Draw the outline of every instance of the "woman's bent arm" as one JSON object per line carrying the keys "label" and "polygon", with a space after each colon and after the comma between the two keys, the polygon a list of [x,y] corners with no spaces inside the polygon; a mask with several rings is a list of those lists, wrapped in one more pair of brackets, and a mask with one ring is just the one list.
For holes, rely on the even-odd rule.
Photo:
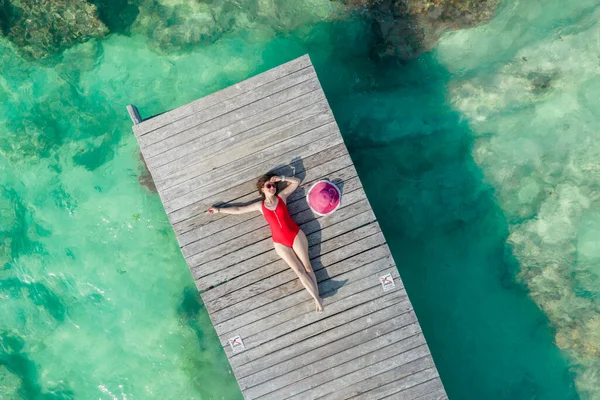
{"label": "woman's bent arm", "polygon": [[[300,178],[294,177],[285,177],[285,181],[287,181],[291,183],[284,189],[279,193],[279,196],[286,200],[288,196],[292,194],[298,187],[301,182]],[[281,177],[274,177],[277,181],[281,181]],[[274,180],[273,178],[272,181]]]}
{"label": "woman's bent arm", "polygon": [[212,207],[207,210],[208,213],[214,213],[235,214],[241,214],[253,211],[260,211],[261,204],[260,202],[256,202],[245,206],[221,207]]}

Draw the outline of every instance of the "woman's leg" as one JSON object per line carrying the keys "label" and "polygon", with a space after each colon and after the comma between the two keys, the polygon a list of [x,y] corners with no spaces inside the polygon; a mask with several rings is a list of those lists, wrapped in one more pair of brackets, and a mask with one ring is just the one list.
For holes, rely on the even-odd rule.
{"label": "woman's leg", "polygon": [[297,257],[301,262],[307,274],[315,286],[319,304],[322,309],[322,302],[320,296],[319,297],[318,282],[310,261],[310,258],[308,252],[308,241],[306,236],[302,230],[300,230],[297,235],[293,243],[293,249]]}
{"label": "woman's leg", "polygon": [[311,279],[306,272],[304,267],[296,255],[293,249],[275,242],[274,246],[277,253],[292,269],[298,276],[300,281],[312,297],[314,298],[317,305],[317,311],[323,311],[318,306],[322,303],[318,295],[318,287],[316,287]]}

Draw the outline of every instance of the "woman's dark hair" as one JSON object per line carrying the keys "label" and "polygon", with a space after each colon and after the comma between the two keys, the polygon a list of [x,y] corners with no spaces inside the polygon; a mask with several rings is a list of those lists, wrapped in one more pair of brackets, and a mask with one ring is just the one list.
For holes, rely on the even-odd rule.
{"label": "woman's dark hair", "polygon": [[[265,183],[269,181],[273,176],[277,176],[277,174],[269,172],[269,173],[265,174],[259,178],[256,184],[259,193],[264,200],[265,196],[265,195],[261,188],[263,188]],[[276,183],[275,182],[276,189],[277,187],[276,193],[278,192],[278,188]]]}

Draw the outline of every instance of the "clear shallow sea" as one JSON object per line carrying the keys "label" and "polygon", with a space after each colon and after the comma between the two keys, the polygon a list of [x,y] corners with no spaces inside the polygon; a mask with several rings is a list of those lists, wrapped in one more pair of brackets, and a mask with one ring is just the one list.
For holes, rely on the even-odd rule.
{"label": "clear shallow sea", "polygon": [[235,399],[241,397],[158,198],[138,181],[144,171],[125,105],[133,102],[145,117],[176,107],[309,52],[375,211],[391,247],[451,399],[600,399],[600,162],[600,6],[597,0],[503,1],[494,20],[485,26],[445,34],[433,51],[411,61],[372,58],[374,38],[369,25],[359,17],[351,17],[325,0],[289,2],[254,1],[198,3],[186,0],[143,2],[128,35],[115,34],[67,49],[60,61],[42,65],[22,60],[7,41],[0,40],[0,388],[0,399]]}

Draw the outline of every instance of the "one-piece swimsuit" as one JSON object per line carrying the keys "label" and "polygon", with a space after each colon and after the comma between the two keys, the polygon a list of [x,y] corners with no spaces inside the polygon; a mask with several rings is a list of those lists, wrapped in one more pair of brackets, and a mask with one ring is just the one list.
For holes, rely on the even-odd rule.
{"label": "one-piece swimsuit", "polygon": [[277,205],[275,210],[271,210],[266,207],[264,201],[262,203],[263,214],[271,229],[272,233],[272,238],[274,242],[284,245],[288,247],[292,247],[296,236],[300,229],[294,222],[291,217],[284,201],[277,195]]}

